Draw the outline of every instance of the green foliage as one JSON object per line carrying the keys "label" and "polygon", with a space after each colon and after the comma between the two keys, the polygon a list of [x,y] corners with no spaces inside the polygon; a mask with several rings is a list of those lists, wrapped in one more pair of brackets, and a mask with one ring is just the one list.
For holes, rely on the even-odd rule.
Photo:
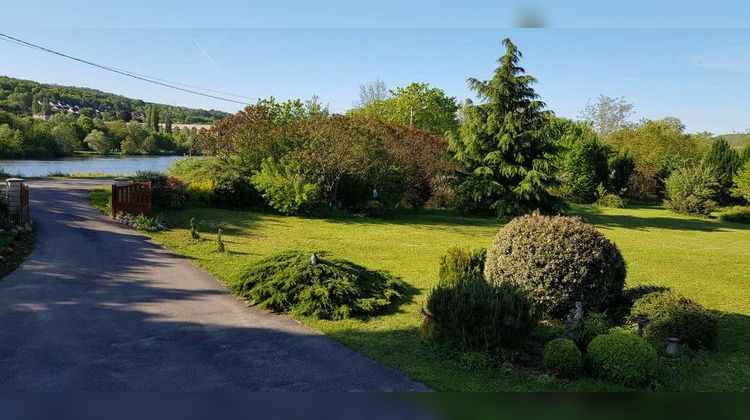
{"label": "green foliage", "polygon": [[225,246],[224,242],[222,238],[222,233],[223,233],[222,229],[218,229],[216,241],[217,241],[217,252],[222,253],[226,252],[225,251]]}
{"label": "green foliage", "polygon": [[606,316],[602,313],[592,313],[584,316],[583,319],[566,322],[564,333],[565,337],[573,341],[581,351],[585,351],[589,343],[597,336],[605,333],[609,331],[610,326]]}
{"label": "green foliage", "polygon": [[89,148],[94,151],[98,153],[106,154],[110,153],[113,149],[113,145],[111,141],[104,132],[94,129],[84,138],[84,141]]}
{"label": "green foliage", "polygon": [[685,297],[670,291],[661,291],[647,294],[635,301],[631,310],[631,315],[644,313],[648,315],[651,321],[645,328],[645,335],[656,340],[661,345],[670,337],[679,338],[681,343],[687,345],[693,349],[710,349],[715,348],[718,340],[718,327],[716,317],[699,304]]}
{"label": "green foliage", "polygon": [[460,130],[460,134],[452,140],[451,147],[454,159],[461,165],[457,188],[467,202],[481,210],[492,211],[499,216],[512,216],[525,213],[535,209],[549,210],[556,206],[556,201],[548,189],[556,184],[554,173],[554,162],[557,146],[547,136],[546,129],[548,112],[543,110],[545,104],[541,102],[531,86],[536,80],[517,65],[522,55],[510,39],[504,39],[506,51],[492,79],[488,81],[469,79],[470,87],[475,90],[482,101],[479,105],[468,104],[463,109],[465,121]]}
{"label": "green foliage", "polygon": [[518,348],[530,335],[536,323],[531,311],[531,306],[525,294],[519,289],[510,284],[498,285],[489,284],[482,279],[465,280],[455,285],[439,284],[431,291],[426,303],[426,319],[432,330],[431,338],[444,342],[460,350],[475,351],[493,351]]}
{"label": "green foliage", "polygon": [[621,152],[623,151],[610,155],[608,162],[609,172],[610,170],[608,189],[617,193],[623,192],[626,188],[631,175],[634,171],[636,167],[636,162],[634,157],[627,152]]}
{"label": "green foliage", "polygon": [[614,332],[594,338],[588,346],[587,358],[594,372],[601,378],[629,386],[646,385],[656,374],[657,366],[657,354],[653,347],[644,339],[636,335],[619,332]]}
{"label": "green foliage", "polygon": [[438,284],[448,286],[454,286],[465,281],[476,280],[483,280],[484,263],[487,251],[482,248],[470,251],[459,248],[450,248],[446,254],[441,257],[438,275]]}
{"label": "green foliage", "polygon": [[750,224],[750,207],[746,206],[735,206],[725,210],[718,216],[721,221]]}
{"label": "green foliage", "polygon": [[270,158],[261,163],[261,169],[252,176],[251,181],[270,206],[283,214],[300,214],[308,213],[321,205],[320,198],[320,185],[303,174],[298,164],[292,163],[279,162]]}
{"label": "green foliage", "polygon": [[279,312],[287,312],[297,316],[309,316],[317,318],[338,320],[355,316],[375,315],[402,297],[407,289],[403,281],[382,271],[374,271],[347,261],[328,257],[326,253],[314,252],[317,262],[314,266],[311,261],[311,253],[299,251],[287,251],[266,258],[250,266],[242,278],[230,286],[233,291],[249,300],[252,304]]}
{"label": "green foliage", "polygon": [[594,204],[598,207],[611,208],[622,208],[626,206],[622,198],[615,194],[606,190],[602,184],[600,184],[597,189],[597,198]]}
{"label": "green foliage", "polygon": [[348,115],[367,117],[387,122],[397,123],[416,127],[436,135],[443,136],[457,133],[459,126],[457,115],[458,108],[455,98],[446,96],[440,88],[431,88],[425,83],[412,83],[407,86],[390,92],[391,96],[385,99],[371,101],[360,108],[349,110]]}
{"label": "green foliage", "polygon": [[666,195],[665,206],[678,213],[708,215],[717,207],[714,199],[720,191],[720,185],[713,169],[703,165],[689,164],[674,171],[666,181]]}
{"label": "green foliage", "polygon": [[196,218],[191,218],[190,221],[190,230],[191,238],[194,239],[200,239],[200,235],[197,226],[195,219]]}
{"label": "green foliage", "polygon": [[595,133],[580,123],[574,124],[570,129],[575,132],[566,135],[574,137],[572,144],[562,153],[560,177],[562,193],[573,201],[583,203],[591,203],[597,199],[597,186],[608,183],[609,179],[608,157],[609,151],[598,139]]}
{"label": "green foliage", "polygon": [[176,160],[168,170],[169,175],[179,179],[187,185],[186,190],[189,195],[197,201],[204,202],[218,207],[231,208],[250,208],[259,206],[262,199],[250,180],[250,176],[245,175],[216,159],[211,157],[200,158],[196,157],[189,157],[182,159]]}
{"label": "green foliage", "polygon": [[548,342],[543,351],[543,363],[546,369],[552,372],[559,377],[572,379],[578,377],[583,365],[583,358],[580,350],[572,340],[563,338],[557,338]]}
{"label": "green foliage", "polygon": [[729,197],[729,191],[732,186],[733,178],[741,163],[741,158],[738,152],[733,148],[729,144],[725,138],[719,137],[712,141],[708,150],[703,158],[702,165],[708,168],[712,168],[720,187],[718,199],[725,204]]}
{"label": "green foliage", "polygon": [[485,265],[485,279],[496,284],[512,283],[528,292],[537,309],[546,316],[557,318],[564,317],[579,300],[586,311],[600,312],[612,308],[621,297],[626,274],[625,262],[617,246],[588,224],[576,217],[544,216],[536,213],[515,218],[498,232],[488,253]]}
{"label": "green foliage", "polygon": [[739,170],[734,178],[735,188],[732,189],[732,194],[736,196],[744,199],[750,204],[750,160],[748,160]]}

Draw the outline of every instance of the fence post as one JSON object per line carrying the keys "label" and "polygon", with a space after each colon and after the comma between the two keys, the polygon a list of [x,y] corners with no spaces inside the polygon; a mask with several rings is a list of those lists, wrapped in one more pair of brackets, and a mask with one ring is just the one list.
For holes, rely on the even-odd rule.
{"label": "fence post", "polygon": [[130,184],[130,180],[126,178],[122,177],[114,178],[112,185],[111,201],[112,215],[113,218],[116,218],[119,211],[119,200],[118,187],[124,187]]}
{"label": "fence post", "polygon": [[22,189],[24,186],[22,178],[8,178],[6,181],[8,205],[8,211],[9,219],[17,223],[23,223],[22,218]]}

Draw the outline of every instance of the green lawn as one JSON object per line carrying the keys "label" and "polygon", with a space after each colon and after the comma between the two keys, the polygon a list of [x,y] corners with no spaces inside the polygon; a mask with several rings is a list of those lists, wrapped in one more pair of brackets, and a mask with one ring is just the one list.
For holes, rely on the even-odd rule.
{"label": "green lawn", "polygon": [[[439,256],[451,247],[487,247],[500,226],[497,220],[433,212],[405,215],[392,220],[353,218],[313,219],[203,208],[193,208],[164,215],[170,230],[149,236],[228,282],[236,279],[251,262],[275,252],[290,249],[313,249],[324,250],[369,268],[386,270],[405,279],[418,291],[394,312],[366,320],[325,321],[306,319],[302,321],[364,354],[398,369],[439,390],[473,391],[546,390],[595,390],[616,388],[590,379],[565,383],[540,375],[513,370],[468,369],[441,355],[419,339],[417,330],[427,291],[436,283]],[[748,390],[750,384],[750,226],[679,216],[657,207],[599,210],[589,206],[576,206],[573,210],[592,222],[621,248],[629,268],[628,285],[649,284],[667,286],[723,314],[720,321],[721,346],[716,353],[697,356],[682,368],[682,381],[664,384],[660,389],[717,390]],[[229,254],[215,253],[215,232],[220,226],[224,231],[224,238]],[[200,241],[191,240],[188,229],[190,217],[195,217],[203,233]]]}

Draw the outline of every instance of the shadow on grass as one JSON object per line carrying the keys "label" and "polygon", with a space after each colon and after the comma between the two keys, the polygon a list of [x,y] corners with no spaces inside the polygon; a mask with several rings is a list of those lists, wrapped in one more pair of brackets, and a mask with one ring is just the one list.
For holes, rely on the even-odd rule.
{"label": "shadow on grass", "polygon": [[[666,216],[652,217],[640,217],[622,214],[605,214],[601,210],[594,207],[577,207],[571,213],[580,216],[585,220],[600,227],[621,228],[638,230],[659,229],[690,231],[717,232],[736,230],[750,230],[750,225],[733,224],[729,224],[714,220],[682,216],[671,216],[665,212]],[[640,206],[639,208],[655,210],[660,208],[655,206]]]}

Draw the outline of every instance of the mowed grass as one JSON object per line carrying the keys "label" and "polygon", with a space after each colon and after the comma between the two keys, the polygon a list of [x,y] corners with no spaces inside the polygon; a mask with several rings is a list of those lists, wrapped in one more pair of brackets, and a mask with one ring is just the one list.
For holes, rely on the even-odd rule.
{"label": "mowed grass", "polygon": [[[547,376],[510,369],[470,369],[443,355],[419,339],[420,312],[429,290],[436,282],[439,257],[450,247],[488,247],[501,225],[497,220],[435,212],[404,215],[388,220],[356,218],[313,219],[204,208],[193,208],[164,214],[170,230],[148,235],[226,281],[236,280],[253,261],[276,252],[289,249],[324,250],[369,268],[386,270],[401,277],[415,288],[416,292],[391,312],[374,318],[325,321],[302,318],[302,322],[370,357],[398,369],[438,390],[469,391],[573,390],[605,390],[618,388],[592,379],[563,383]],[[722,312],[720,323],[720,346],[717,352],[695,356],[689,363],[682,363],[680,381],[670,381],[658,388],[672,390],[748,390],[750,384],[750,226],[679,216],[658,207],[601,210],[588,206],[576,206],[573,211],[590,221],[619,246],[628,264],[628,285],[650,284],[670,287],[708,307]],[[202,236],[201,240],[191,240],[188,229],[191,216],[197,220]],[[215,232],[221,227],[228,253],[216,253]]]}

